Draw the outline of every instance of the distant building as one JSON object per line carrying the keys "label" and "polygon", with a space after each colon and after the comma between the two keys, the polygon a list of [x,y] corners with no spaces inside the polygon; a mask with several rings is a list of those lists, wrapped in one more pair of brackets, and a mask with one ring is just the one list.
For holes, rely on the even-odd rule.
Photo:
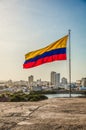
{"label": "distant building", "polygon": [[41,79],[38,79],[37,82],[37,86],[41,86],[42,84]]}
{"label": "distant building", "polygon": [[13,88],[13,84],[12,80],[8,80],[6,83],[7,86],[11,88],[12,86]]}
{"label": "distant building", "polygon": [[41,85],[45,87],[50,87],[51,85],[49,81],[41,81]]}
{"label": "distant building", "polygon": [[60,73],[57,73],[53,71],[51,73],[51,83],[52,87],[59,87],[60,83]]}
{"label": "distant building", "polygon": [[54,86],[56,85],[56,72],[52,71],[51,74],[51,85]]}
{"label": "distant building", "polygon": [[42,86],[31,86],[30,89],[32,91],[42,91]]}
{"label": "distant building", "polygon": [[6,85],[5,86],[5,82],[0,82],[0,89],[4,89]]}
{"label": "distant building", "polygon": [[86,92],[86,87],[80,87],[79,90],[83,90],[84,91],[85,90]]}
{"label": "distant building", "polygon": [[60,87],[64,89],[68,89],[68,87],[67,78],[63,77],[61,80]]}
{"label": "distant building", "polygon": [[64,76],[61,80],[61,82],[64,86],[65,85],[67,84],[67,80]]}
{"label": "distant building", "polygon": [[86,78],[82,78],[81,83],[81,85],[82,87],[86,87]]}
{"label": "distant building", "polygon": [[34,76],[32,75],[28,77],[28,81],[29,87],[33,84],[34,78]]}
{"label": "distant building", "polygon": [[60,73],[56,73],[56,87],[59,87],[60,85]]}
{"label": "distant building", "polygon": [[28,85],[27,81],[21,80],[19,81],[17,81],[13,82],[13,88],[14,86],[21,87],[25,87],[26,86],[27,88],[27,83]]}
{"label": "distant building", "polygon": [[79,88],[81,85],[81,80],[76,80],[76,86]]}

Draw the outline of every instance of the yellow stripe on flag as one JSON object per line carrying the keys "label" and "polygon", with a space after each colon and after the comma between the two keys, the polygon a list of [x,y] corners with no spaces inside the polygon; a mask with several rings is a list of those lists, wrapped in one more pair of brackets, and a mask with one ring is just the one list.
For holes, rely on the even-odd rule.
{"label": "yellow stripe on flag", "polygon": [[62,48],[66,48],[67,41],[68,35],[52,43],[46,47],[43,48],[35,51],[30,52],[25,55],[25,60],[27,60],[33,58],[38,55],[40,55],[44,53],[55,49]]}

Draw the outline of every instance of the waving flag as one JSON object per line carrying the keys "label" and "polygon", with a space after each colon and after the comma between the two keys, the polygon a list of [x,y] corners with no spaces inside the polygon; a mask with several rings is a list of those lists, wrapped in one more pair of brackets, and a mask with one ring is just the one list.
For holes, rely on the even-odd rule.
{"label": "waving flag", "polygon": [[66,60],[66,49],[67,43],[68,35],[52,43],[46,47],[43,48],[35,51],[30,52],[25,55],[25,61],[23,65],[23,69],[24,67],[25,69],[35,67],[45,63],[47,63],[59,60]]}

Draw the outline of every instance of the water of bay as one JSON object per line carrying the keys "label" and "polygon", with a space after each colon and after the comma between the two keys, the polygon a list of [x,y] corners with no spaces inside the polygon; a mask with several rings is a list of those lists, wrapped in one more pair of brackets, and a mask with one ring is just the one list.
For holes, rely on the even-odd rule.
{"label": "water of bay", "polygon": [[[68,94],[47,94],[44,96],[47,96],[49,98],[65,98],[68,97],[66,98],[70,97],[70,95]],[[71,94],[71,97],[74,97],[83,96],[85,95],[79,94]]]}

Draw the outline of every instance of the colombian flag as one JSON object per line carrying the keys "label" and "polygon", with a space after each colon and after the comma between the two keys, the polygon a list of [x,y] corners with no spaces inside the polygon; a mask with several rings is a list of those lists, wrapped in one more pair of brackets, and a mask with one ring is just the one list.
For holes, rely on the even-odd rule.
{"label": "colombian flag", "polygon": [[24,67],[25,69],[35,67],[45,63],[47,63],[59,60],[66,60],[66,49],[67,43],[68,35],[67,35],[62,38],[52,43],[46,47],[43,48],[35,51],[30,52],[25,55],[25,61],[23,65],[23,69]]}

